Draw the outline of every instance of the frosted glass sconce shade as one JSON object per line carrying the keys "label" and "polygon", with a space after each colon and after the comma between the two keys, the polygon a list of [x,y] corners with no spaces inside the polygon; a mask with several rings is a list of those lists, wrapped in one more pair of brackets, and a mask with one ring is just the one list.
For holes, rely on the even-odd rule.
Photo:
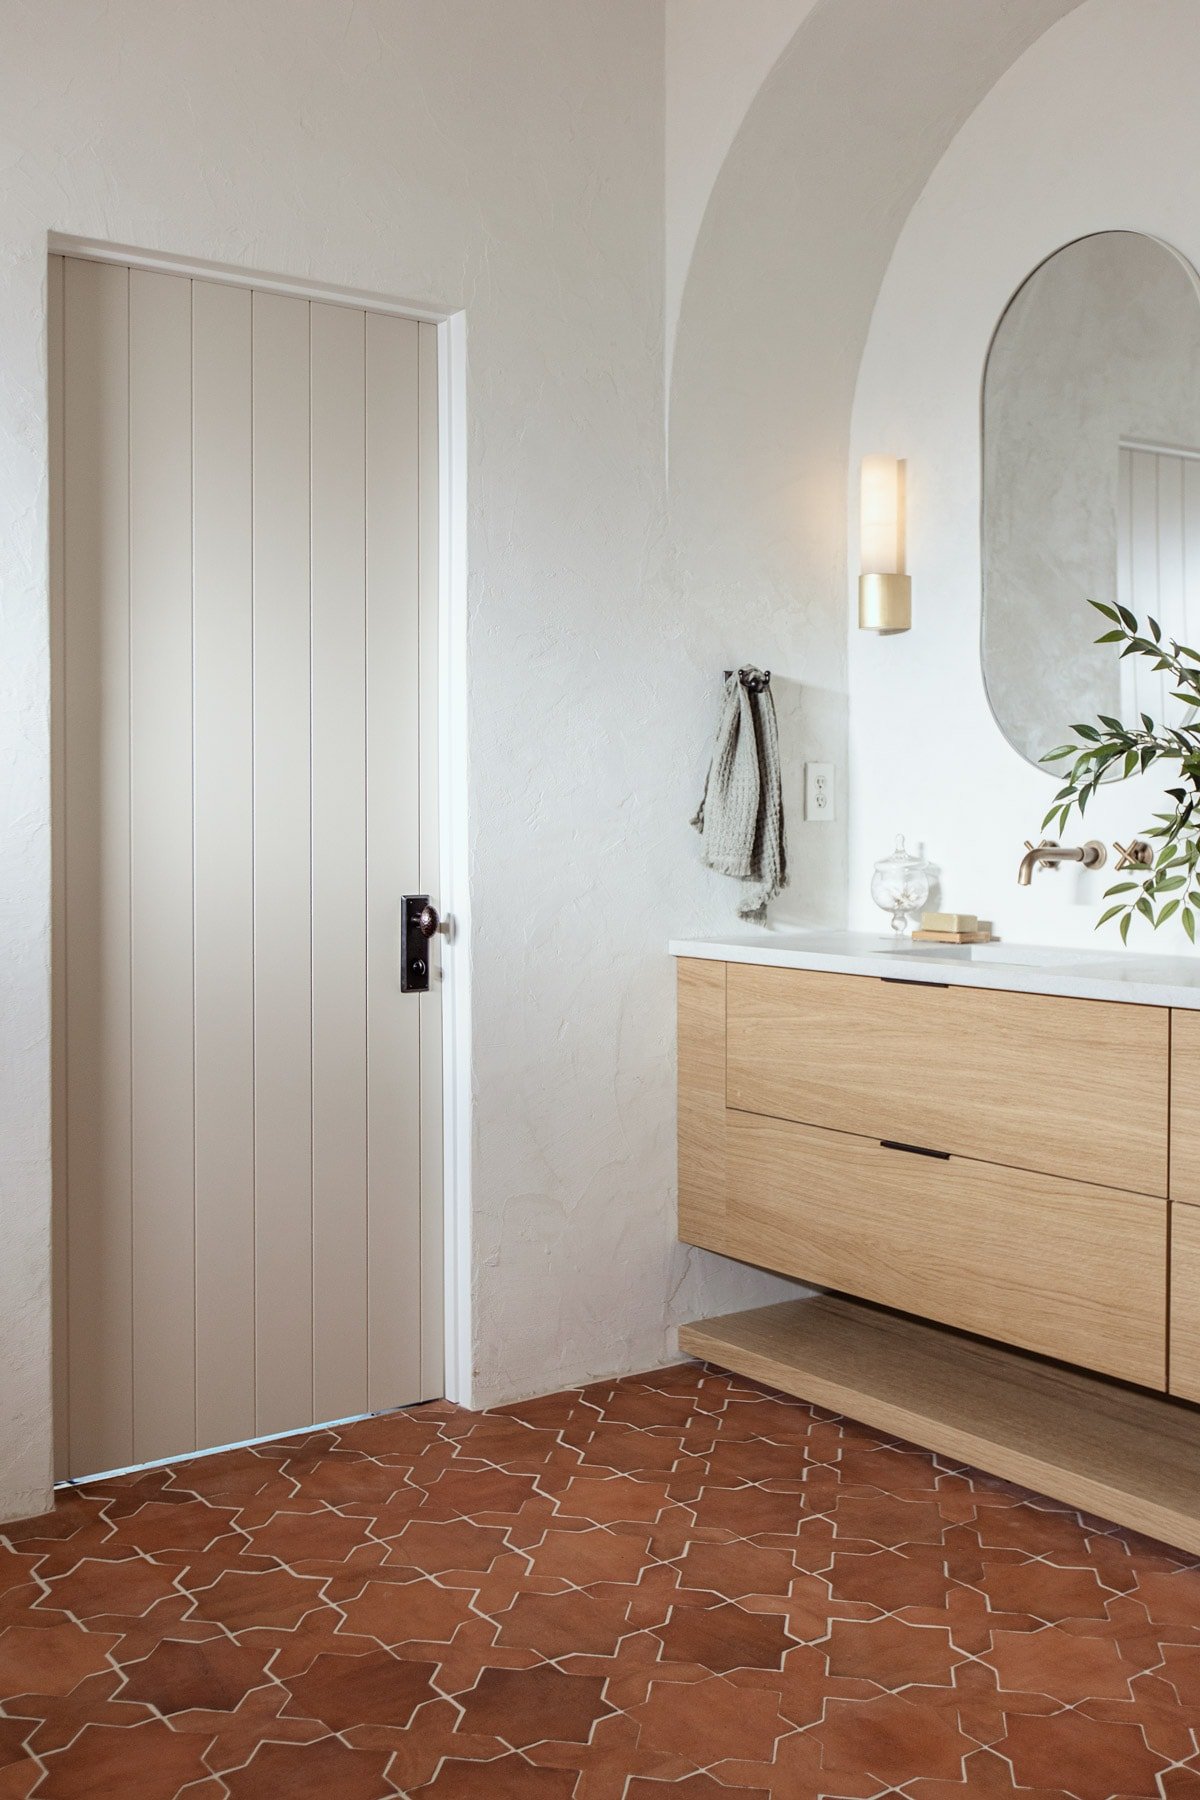
{"label": "frosted glass sconce shade", "polygon": [[905,572],[905,522],[904,463],[897,458],[874,453],[863,458],[861,476],[860,574],[859,581],[859,627],[883,634],[905,631],[911,627],[911,580]]}

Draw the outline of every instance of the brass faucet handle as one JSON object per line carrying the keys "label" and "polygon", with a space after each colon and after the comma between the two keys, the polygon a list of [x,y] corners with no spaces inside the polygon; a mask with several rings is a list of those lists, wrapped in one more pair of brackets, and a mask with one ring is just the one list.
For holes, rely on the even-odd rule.
{"label": "brass faucet handle", "polygon": [[1058,848],[1057,841],[1043,838],[1036,846],[1029,840],[1025,840],[1025,847],[1027,851],[1041,850],[1049,848]]}
{"label": "brass faucet handle", "polygon": [[1154,861],[1154,852],[1152,846],[1146,841],[1134,838],[1127,847],[1114,841],[1114,850],[1118,853],[1117,870],[1121,871],[1135,867],[1152,868]]}

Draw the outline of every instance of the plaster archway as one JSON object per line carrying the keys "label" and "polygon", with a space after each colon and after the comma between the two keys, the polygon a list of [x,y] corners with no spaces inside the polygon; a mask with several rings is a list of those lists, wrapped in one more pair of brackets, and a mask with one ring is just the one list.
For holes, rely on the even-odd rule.
{"label": "plaster archway", "polygon": [[1013,61],[1081,0],[920,0],[819,0],[775,64],[749,108],[713,188],[684,288],[668,405],[670,575],[689,623],[688,652],[697,705],[702,710],[714,670],[753,660],[780,671],[776,686],[787,769],[794,883],[776,908],[781,922],[842,923],[846,904],[846,837],[842,824],[802,825],[799,783],[805,759],[846,764],[846,498],[850,419],[858,368],[875,300],[900,231],[924,184],[965,120]]}

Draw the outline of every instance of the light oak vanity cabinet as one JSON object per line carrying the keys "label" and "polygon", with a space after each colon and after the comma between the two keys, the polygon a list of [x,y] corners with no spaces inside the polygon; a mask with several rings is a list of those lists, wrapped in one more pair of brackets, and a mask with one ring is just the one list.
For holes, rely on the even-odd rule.
{"label": "light oak vanity cabinet", "polygon": [[1172,1011],[1172,1062],[1170,1184],[1172,1205],[1169,1361],[1171,1393],[1200,1403],[1200,1012]]}
{"label": "light oak vanity cabinet", "polygon": [[[1200,1549],[1200,1413],[1179,1402],[1200,1402],[1200,1011],[686,956],[679,959],[679,1235],[685,1242],[806,1281],[827,1295],[687,1327],[682,1347],[790,1390],[1176,1541]],[[941,1398],[910,1411],[898,1398],[907,1383]]]}

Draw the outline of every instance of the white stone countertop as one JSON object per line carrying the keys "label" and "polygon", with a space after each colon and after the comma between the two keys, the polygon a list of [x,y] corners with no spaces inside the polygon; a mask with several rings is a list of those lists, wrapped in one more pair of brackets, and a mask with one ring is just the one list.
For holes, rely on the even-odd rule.
{"label": "white stone countertop", "polygon": [[775,931],[768,928],[694,940],[672,939],[668,949],[675,956],[1030,993],[1200,1010],[1200,957],[1118,953],[1002,943],[958,946],[916,943],[905,937],[846,931]]}

